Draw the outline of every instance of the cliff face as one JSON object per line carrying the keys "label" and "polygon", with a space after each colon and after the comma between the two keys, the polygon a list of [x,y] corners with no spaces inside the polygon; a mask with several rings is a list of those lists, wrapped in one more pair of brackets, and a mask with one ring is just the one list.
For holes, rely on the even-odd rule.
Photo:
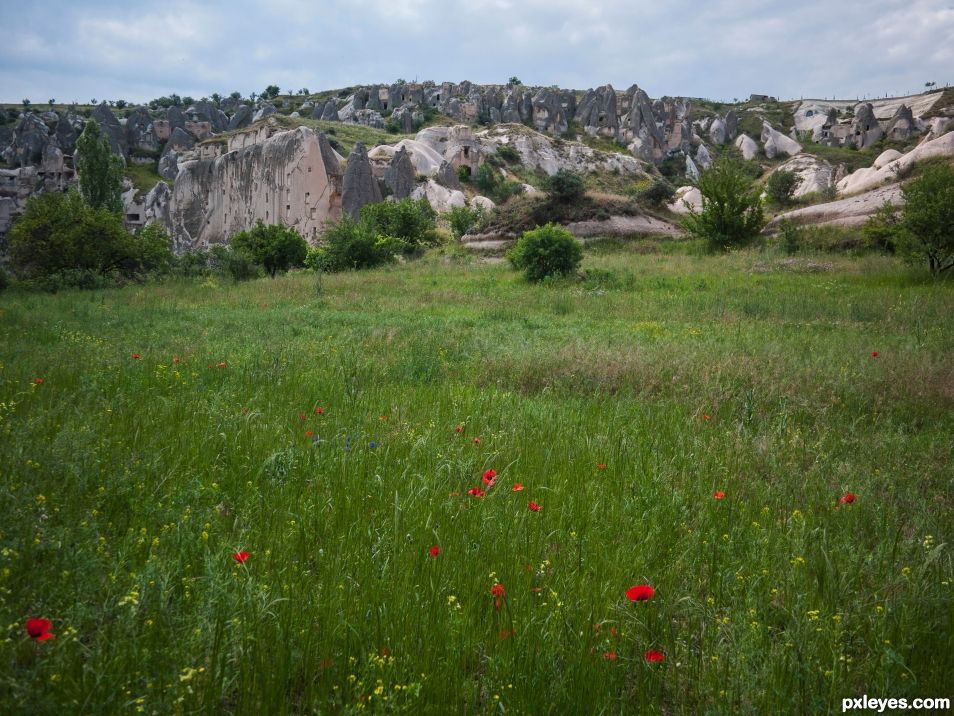
{"label": "cliff face", "polygon": [[214,157],[183,162],[177,177],[171,203],[171,220],[176,252],[206,248],[216,243],[226,243],[234,233],[249,228],[259,219],[268,224],[281,223],[295,229],[310,242],[318,240],[324,221],[340,219],[342,172],[333,150],[324,135],[301,127]]}

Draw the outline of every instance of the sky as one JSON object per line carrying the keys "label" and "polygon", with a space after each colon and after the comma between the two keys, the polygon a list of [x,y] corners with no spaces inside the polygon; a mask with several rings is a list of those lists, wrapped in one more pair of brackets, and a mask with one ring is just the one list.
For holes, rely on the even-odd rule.
{"label": "sky", "polygon": [[759,93],[786,99],[896,96],[923,91],[925,83],[954,84],[954,0],[707,0],[371,0],[81,0],[0,0],[0,101],[44,103],[120,99],[138,103],[171,93],[198,98],[237,90],[245,96],[274,84],[284,90],[318,90],[404,79],[504,84],[513,75],[527,84],[584,89],[609,83],[621,90],[638,83],[651,97],[674,95],[727,101]]}

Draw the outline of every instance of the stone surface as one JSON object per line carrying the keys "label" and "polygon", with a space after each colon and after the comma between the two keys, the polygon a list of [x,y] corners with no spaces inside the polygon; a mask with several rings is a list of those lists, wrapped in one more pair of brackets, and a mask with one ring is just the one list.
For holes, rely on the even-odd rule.
{"label": "stone surface", "polygon": [[771,220],[765,230],[770,230],[777,227],[780,221],[787,219],[799,224],[853,226],[860,226],[886,202],[896,206],[903,203],[900,187],[895,184],[870,191],[851,198],[810,206],[781,214]]}
{"label": "stone surface", "polygon": [[666,206],[671,212],[681,215],[689,214],[689,206],[696,212],[701,211],[702,205],[702,196],[701,192],[697,187],[691,186],[685,186],[677,188],[673,201]]}
{"label": "stone surface", "polygon": [[277,113],[277,108],[273,105],[267,102],[260,105],[253,114],[252,123],[257,122],[272,114]]}
{"label": "stone surface", "polygon": [[686,153],[685,158],[685,174],[686,178],[692,181],[699,181],[700,173],[698,168],[690,156]]}
{"label": "stone surface", "polygon": [[907,141],[914,133],[918,131],[911,109],[902,104],[893,115],[884,131],[885,135],[889,140],[896,141]]}
{"label": "stone surface", "polygon": [[851,124],[851,139],[855,146],[860,149],[872,146],[884,136],[881,126],[876,117],[871,103],[865,103],[856,108],[854,118]]}
{"label": "stone surface", "polygon": [[954,133],[948,133],[936,139],[921,143],[911,151],[883,165],[879,168],[871,168],[859,169],[838,182],[837,187],[840,194],[851,194],[869,190],[887,183],[897,182],[899,176],[903,175],[914,165],[925,160],[937,157],[950,159],[954,157]]}
{"label": "stone surface", "polygon": [[642,90],[634,86],[631,99],[631,109],[625,124],[626,132],[622,137],[629,142],[628,149],[633,155],[645,161],[656,161],[662,158],[664,154],[666,143],[664,135],[656,121],[652,105],[647,94]]}
{"label": "stone surface", "polygon": [[150,152],[159,151],[159,139],[155,133],[152,118],[147,110],[141,106],[130,112],[125,124],[126,142],[128,147]]}
{"label": "stone surface", "polygon": [[616,92],[611,85],[606,85],[594,90],[589,90],[580,102],[576,110],[575,119],[585,131],[594,136],[600,136],[616,140],[618,134],[617,97]]}
{"label": "stone surface", "polygon": [[758,155],[759,149],[758,144],[751,138],[747,135],[743,133],[736,139],[734,144],[741,152],[744,160],[749,161],[756,159]]}
{"label": "stone surface", "polygon": [[709,136],[714,145],[724,145],[727,139],[727,134],[725,122],[721,118],[717,117],[713,119],[713,120],[709,128]]}
{"label": "stone surface", "polygon": [[710,154],[705,144],[700,144],[697,150],[695,162],[703,170],[710,168],[713,162]]}
{"label": "stone surface", "polygon": [[396,199],[402,199],[408,197],[416,187],[416,176],[414,167],[406,149],[401,148],[394,156],[384,173],[384,183]]}
{"label": "stone surface", "polygon": [[365,146],[357,142],[348,158],[343,180],[341,204],[342,211],[354,220],[359,218],[360,209],[368,204],[383,201],[377,181],[373,175],[371,166]]}
{"label": "stone surface", "polygon": [[[404,139],[394,145],[380,145],[373,148],[368,152],[369,158],[376,166],[380,166],[382,177],[384,168],[389,164],[396,153],[402,149],[407,152],[417,175],[431,177],[436,175],[442,164],[446,163],[442,155],[427,144],[416,140]],[[456,178],[456,169],[452,168],[451,168]]]}
{"label": "stone surface", "polygon": [[244,128],[252,124],[253,112],[248,105],[242,104],[237,107],[229,121],[227,129],[231,131]]}
{"label": "stone surface", "polygon": [[413,113],[410,107],[406,106],[401,106],[392,113],[390,120],[396,124],[400,132],[407,134],[413,133],[414,129],[414,124]]}
{"label": "stone surface", "polygon": [[775,171],[787,171],[796,175],[799,181],[792,195],[797,199],[810,194],[819,194],[823,195],[832,190],[834,169],[830,163],[813,156],[805,154],[801,154],[789,160],[777,168]]}
{"label": "stone surface", "polygon": [[455,207],[466,207],[466,197],[461,191],[453,190],[442,186],[432,179],[429,179],[425,182],[418,185],[410,196],[414,199],[425,198],[437,212],[443,213]]}
{"label": "stone surface", "polygon": [[320,119],[324,121],[335,121],[333,122],[341,121],[337,110],[337,105],[334,99],[330,99],[325,103],[321,114]]}
{"label": "stone surface", "polygon": [[450,163],[443,160],[434,177],[438,183],[448,188],[460,190],[461,186],[459,179],[458,173]]}
{"label": "stone surface", "polygon": [[566,225],[566,229],[576,237],[582,239],[601,236],[623,236],[646,235],[663,236],[675,238],[683,235],[682,230],[672,224],[653,217],[640,215],[641,216],[613,216],[606,220],[596,220],[576,222],[572,222]]}
{"label": "stone surface", "polygon": [[488,212],[493,210],[496,208],[496,204],[489,198],[481,195],[476,195],[470,201],[470,206],[474,208],[478,207]]}
{"label": "stone surface", "polygon": [[179,159],[185,153],[193,149],[195,141],[191,135],[181,128],[176,128],[172,133],[163,150],[158,163],[158,173],[165,180],[175,180],[178,170]]}
{"label": "stone surface", "polygon": [[767,122],[763,122],[763,126],[761,138],[765,155],[767,158],[772,159],[780,155],[794,156],[802,151],[802,146],[796,141],[776,130]]}
{"label": "stone surface", "polygon": [[102,131],[106,135],[112,151],[128,160],[128,148],[125,130],[119,122],[106,103],[102,102],[93,110],[91,118],[98,122]]}
{"label": "stone surface", "polygon": [[300,127],[211,159],[182,162],[173,192],[171,218],[175,249],[179,252],[227,242],[236,232],[251,228],[258,218],[269,224],[280,222],[295,229],[311,242],[317,241],[324,221],[341,217],[341,178],[340,167],[327,161],[334,156],[324,135]]}

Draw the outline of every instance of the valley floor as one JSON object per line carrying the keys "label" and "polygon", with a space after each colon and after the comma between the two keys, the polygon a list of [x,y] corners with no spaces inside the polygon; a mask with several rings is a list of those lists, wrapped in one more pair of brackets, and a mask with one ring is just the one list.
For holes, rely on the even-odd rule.
{"label": "valley floor", "polygon": [[[584,281],[526,285],[507,265],[442,255],[370,272],[319,276],[303,273],[233,285],[218,278],[93,292],[0,295],[0,709],[7,713],[298,713],[302,712],[547,713],[840,713],[843,697],[954,697],[952,526],[954,401],[954,282],[933,282],[887,257],[797,257],[747,251],[719,257],[685,255],[666,244],[616,242],[587,251]],[[35,640],[25,630],[28,618],[49,618],[55,639]],[[631,601],[626,592],[643,583],[654,588],[650,600]]]}

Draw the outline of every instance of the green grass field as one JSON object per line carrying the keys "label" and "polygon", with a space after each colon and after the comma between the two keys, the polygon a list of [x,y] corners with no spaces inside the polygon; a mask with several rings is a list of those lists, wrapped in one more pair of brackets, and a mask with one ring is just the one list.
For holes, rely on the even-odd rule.
{"label": "green grass field", "polygon": [[[220,279],[51,295],[7,292],[0,300],[0,711],[13,714],[92,713],[523,713],[792,714],[838,713],[847,697],[952,697],[954,584],[951,555],[954,406],[954,284],[929,280],[886,257],[803,257],[790,263],[769,252],[710,257],[616,241],[586,252],[586,280],[529,286],[506,266],[441,254],[375,271],[319,277],[305,273],[235,285]],[[49,618],[55,639],[32,640],[25,627],[29,618]],[[645,583],[655,588],[651,600],[631,602],[626,590]]]}

